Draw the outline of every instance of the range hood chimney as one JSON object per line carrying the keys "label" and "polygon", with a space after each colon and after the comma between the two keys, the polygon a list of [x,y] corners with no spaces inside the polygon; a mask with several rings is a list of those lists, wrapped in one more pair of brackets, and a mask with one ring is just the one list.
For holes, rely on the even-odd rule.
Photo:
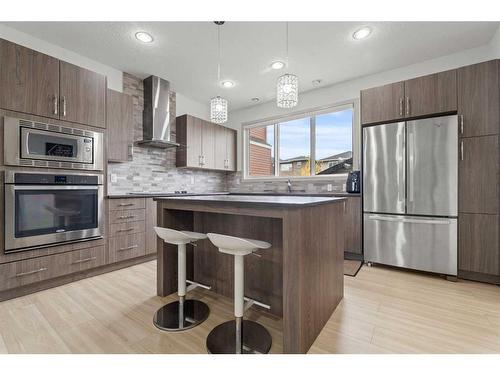
{"label": "range hood chimney", "polygon": [[175,103],[172,96],[176,94],[170,91],[170,82],[156,76],[150,76],[143,81],[144,89],[143,133],[143,140],[138,142],[139,145],[160,148],[167,148],[180,146],[171,140],[171,133],[175,120]]}

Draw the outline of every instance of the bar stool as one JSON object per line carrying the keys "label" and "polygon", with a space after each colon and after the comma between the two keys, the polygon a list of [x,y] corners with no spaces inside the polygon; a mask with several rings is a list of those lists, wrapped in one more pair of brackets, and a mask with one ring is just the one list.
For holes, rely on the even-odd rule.
{"label": "bar stool", "polygon": [[[197,240],[206,239],[206,235],[201,233],[186,231],[181,231],[160,227],[154,227],[155,232],[164,242],[178,246],[178,292],[179,300],[168,304],[160,308],[154,315],[153,322],[157,328],[168,331],[180,331],[192,328],[206,320],[209,314],[209,307],[204,302],[192,299],[185,300],[186,293],[197,287],[202,287],[206,289],[211,289],[210,287],[192,281],[186,280],[186,244],[194,244]],[[187,287],[186,283],[191,284]]]}
{"label": "bar stool", "polygon": [[271,347],[272,341],[270,334],[263,326],[256,322],[247,320],[243,320],[244,313],[251,305],[256,304],[264,307],[271,308],[270,307],[244,296],[244,256],[251,254],[260,249],[268,249],[272,245],[263,241],[234,237],[215,233],[208,233],[207,235],[211,242],[217,247],[221,253],[229,254],[234,256],[234,310],[235,320],[228,321],[217,326],[209,333],[206,343],[207,347],[209,353],[218,354],[239,354],[268,353]]}

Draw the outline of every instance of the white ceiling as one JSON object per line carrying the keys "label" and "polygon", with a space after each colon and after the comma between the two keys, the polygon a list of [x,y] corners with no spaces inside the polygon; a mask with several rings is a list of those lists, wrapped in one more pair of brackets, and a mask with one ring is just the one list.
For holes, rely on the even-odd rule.
{"label": "white ceiling", "polygon": [[[268,65],[275,59],[285,60],[285,24],[281,22],[227,22],[221,28],[222,54],[221,78],[233,80],[236,84],[232,89],[221,88],[216,79],[217,45],[217,26],[211,22],[10,22],[6,25],[118,69],[143,77],[153,74],[169,80],[175,90],[193,99],[203,102],[218,94],[229,99],[230,111],[251,105],[251,97],[259,97],[263,102],[275,98],[275,80],[283,71],[272,71]],[[289,24],[289,72],[299,75],[300,92],[313,89],[312,80],[321,79],[323,86],[404,66],[486,44],[490,41],[500,23],[496,22],[320,22],[294,22]],[[351,38],[352,32],[364,24],[373,28],[373,34],[366,40],[356,41]],[[134,35],[140,29],[152,34],[156,40],[150,46],[136,41]]]}

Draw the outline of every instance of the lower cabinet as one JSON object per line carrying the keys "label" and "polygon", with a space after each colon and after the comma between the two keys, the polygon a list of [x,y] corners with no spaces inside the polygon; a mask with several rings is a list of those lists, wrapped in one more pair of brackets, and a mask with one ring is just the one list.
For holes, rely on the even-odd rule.
{"label": "lower cabinet", "polygon": [[70,274],[104,265],[106,264],[105,246],[98,246],[80,250],[75,250],[63,253],[52,255],[17,261],[0,265],[0,290],[6,290]]}
{"label": "lower cabinet", "polygon": [[112,263],[145,255],[145,233],[137,233],[139,234],[134,234],[110,238],[108,243],[109,263]]}
{"label": "lower cabinet", "polygon": [[494,281],[495,277],[500,283],[500,253],[499,230],[500,222],[499,215],[481,214],[459,214],[459,276],[464,276],[470,278],[476,274],[482,274]]}
{"label": "lower cabinet", "polygon": [[346,253],[357,254],[362,255],[362,234],[361,225],[362,221],[361,214],[361,197],[347,197],[346,200],[346,204],[345,208],[346,218],[344,236],[344,252]]}

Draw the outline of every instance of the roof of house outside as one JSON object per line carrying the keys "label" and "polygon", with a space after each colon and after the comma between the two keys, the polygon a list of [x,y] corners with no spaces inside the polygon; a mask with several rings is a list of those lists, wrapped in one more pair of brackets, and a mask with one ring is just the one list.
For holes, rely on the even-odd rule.
{"label": "roof of house outside", "polygon": [[299,157],[295,157],[287,159],[280,159],[280,164],[287,163],[303,161],[309,161],[310,158],[306,156],[297,156]]}
{"label": "roof of house outside", "polygon": [[352,158],[352,151],[347,151],[342,153],[333,155],[320,159],[318,160],[321,161],[330,161],[337,160],[341,158],[345,160],[346,159]]}
{"label": "roof of house outside", "polygon": [[324,175],[338,173],[345,173],[351,170],[345,165],[347,164],[352,166],[352,158],[350,158],[336,164],[316,174],[320,175]]}

